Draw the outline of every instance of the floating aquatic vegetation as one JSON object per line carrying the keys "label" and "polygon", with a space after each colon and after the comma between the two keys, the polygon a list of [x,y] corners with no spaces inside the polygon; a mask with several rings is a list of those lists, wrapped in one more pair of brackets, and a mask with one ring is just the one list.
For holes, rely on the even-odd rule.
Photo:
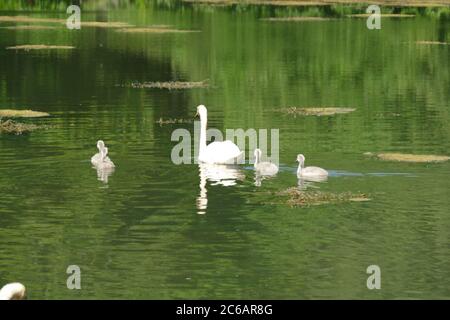
{"label": "floating aquatic vegetation", "polygon": [[[400,14],[386,13],[382,13],[380,14],[381,18],[412,18],[416,16],[413,14]],[[347,15],[347,17],[358,18],[367,18],[373,15],[374,14],[368,14],[364,13],[366,14],[353,14]]]}
{"label": "floating aquatic vegetation", "polygon": [[333,20],[332,18],[316,17],[298,16],[300,17],[280,17],[264,18],[260,19],[263,21],[278,22],[310,22],[318,21],[316,22]]}
{"label": "floating aquatic vegetation", "polygon": [[275,111],[277,111],[290,115],[298,116],[296,115],[307,116],[329,116],[337,114],[343,114],[352,112],[356,110],[357,109],[351,108],[326,107],[299,108],[301,107],[290,107],[286,108],[283,108]]}
{"label": "floating aquatic vegetation", "polygon": [[172,81],[168,82],[147,82],[141,83],[135,82],[130,84],[130,87],[135,88],[153,88],[162,89],[175,90],[188,89],[201,88],[205,88],[209,87],[207,80],[203,80],[205,81],[191,82]]}
{"label": "floating aquatic vegetation", "polygon": [[27,51],[32,50],[67,50],[74,49],[76,48],[72,46],[52,45],[48,45],[41,44],[37,45],[20,45],[7,47],[6,49],[11,50],[23,50]]}
{"label": "floating aquatic vegetation", "polygon": [[181,119],[175,118],[170,118],[166,119],[161,118],[155,122],[161,125],[170,124],[178,124],[191,123],[194,121],[191,119],[185,119],[179,118]]}
{"label": "floating aquatic vegetation", "polygon": [[159,33],[157,34],[166,33],[185,33],[200,32],[199,30],[173,29],[169,28],[166,26],[154,26],[152,27],[132,28],[124,28],[116,30],[117,32],[128,33]]}
{"label": "floating aquatic vegetation", "polygon": [[246,0],[245,2],[241,0],[181,0],[184,2],[196,4],[218,5],[225,6],[238,5],[244,3],[247,5],[262,5],[285,6],[323,6],[330,4],[321,0],[300,1],[296,0]]}
{"label": "floating aquatic vegetation", "polygon": [[416,44],[419,45],[450,45],[450,43],[437,41],[416,41]]}
{"label": "floating aquatic vegetation", "polygon": [[379,118],[394,117],[399,117],[403,116],[399,113],[391,112],[381,112],[374,115]]}
{"label": "floating aquatic vegetation", "polygon": [[10,120],[2,121],[0,118],[0,133],[5,133],[9,134],[22,135],[20,134],[28,133],[35,130],[45,128],[45,127],[32,124],[21,123]]}
{"label": "floating aquatic vegetation", "polygon": [[347,202],[359,202],[370,201],[370,198],[366,194],[360,193],[353,193],[349,192],[337,193],[318,191],[303,191],[296,187],[292,187],[285,190],[276,193],[275,195],[283,198],[283,202],[281,202],[293,207],[314,205],[333,204]]}
{"label": "floating aquatic vegetation", "polygon": [[[66,19],[46,18],[38,18],[27,16],[0,16],[0,22],[26,23],[56,23],[66,25]],[[120,28],[133,27],[129,24],[124,22],[110,21],[81,21],[81,27],[89,27],[112,28]],[[31,30],[31,25],[30,28]]]}
{"label": "floating aquatic vegetation", "polygon": [[19,110],[5,109],[1,109],[0,112],[0,133],[14,134],[18,135],[30,132],[39,129],[46,128],[46,126],[39,126],[34,124],[22,123],[11,120],[12,119],[2,120],[1,118],[33,118],[44,117],[51,116],[47,113],[43,112],[28,110]]}
{"label": "floating aquatic vegetation", "polygon": [[51,115],[49,113],[29,110],[22,110],[4,109],[0,109],[0,117],[19,118],[17,117],[25,118],[46,117]]}
{"label": "floating aquatic vegetation", "polygon": [[133,26],[129,24],[124,22],[118,22],[112,21],[108,22],[94,21],[82,21],[81,23],[81,27],[91,27],[110,28],[124,28],[131,27]]}
{"label": "floating aquatic vegetation", "polygon": [[21,30],[53,30],[57,28],[54,26],[36,25],[18,25],[16,26],[0,27],[2,29]]}
{"label": "floating aquatic vegetation", "polygon": [[326,9],[322,10],[325,14],[330,13],[362,12],[360,6],[352,6],[352,4],[376,3],[380,5],[383,5],[391,11],[396,7],[401,9],[405,8],[406,12],[410,13],[412,8],[428,7],[426,11],[422,13],[422,10],[414,10],[418,14],[433,14],[437,10],[431,10],[434,8],[443,8],[444,13],[446,10],[445,5],[448,5],[448,0],[387,0],[369,1],[347,0],[244,0],[181,0],[184,2],[195,4],[210,5],[214,6],[218,5],[222,6],[243,5],[265,5],[285,7],[325,7]]}
{"label": "floating aquatic vegetation", "polygon": [[172,27],[171,25],[161,24],[159,25],[153,25],[147,26],[150,28],[168,28]]}
{"label": "floating aquatic vegetation", "polygon": [[422,163],[437,162],[441,162],[450,160],[450,156],[436,155],[421,155],[413,154],[391,153],[377,153],[367,152],[363,155],[375,157],[381,160],[390,161],[409,162]]}
{"label": "floating aquatic vegetation", "polygon": [[23,23],[21,22],[28,23],[65,23],[66,21],[65,19],[45,18],[38,18],[26,16],[0,16],[0,22],[10,22]]}

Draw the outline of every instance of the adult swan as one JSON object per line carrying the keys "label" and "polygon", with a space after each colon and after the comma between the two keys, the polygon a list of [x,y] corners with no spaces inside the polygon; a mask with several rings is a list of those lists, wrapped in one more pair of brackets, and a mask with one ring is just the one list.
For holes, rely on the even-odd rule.
{"label": "adult swan", "polygon": [[22,300],[26,298],[26,290],[24,285],[20,283],[11,283],[6,285],[0,289],[0,300]]}
{"label": "adult swan", "polygon": [[198,158],[199,162],[207,163],[212,164],[231,164],[237,162],[237,160],[242,154],[238,146],[229,140],[225,141],[216,141],[211,143],[207,145],[206,143],[207,115],[207,108],[203,105],[199,105],[197,108],[197,114],[200,118],[200,128],[199,151],[199,156]]}

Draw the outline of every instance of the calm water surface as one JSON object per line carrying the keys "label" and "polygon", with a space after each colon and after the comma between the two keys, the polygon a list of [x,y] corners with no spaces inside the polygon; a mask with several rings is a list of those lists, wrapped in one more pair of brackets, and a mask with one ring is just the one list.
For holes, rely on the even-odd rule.
{"label": "calm water surface", "polygon": [[[0,108],[30,109],[50,112],[52,117],[32,121],[52,127],[23,136],[0,135],[0,283],[19,281],[26,284],[31,299],[124,298],[295,298],[450,298],[450,164],[413,164],[378,161],[364,156],[364,152],[399,152],[425,154],[449,154],[450,125],[450,46],[415,45],[416,40],[450,41],[450,22],[426,18],[383,20],[382,31],[368,31],[363,20],[344,19],[304,23],[276,23],[259,20],[259,11],[236,12],[226,9],[162,9],[154,8],[85,13],[83,20],[122,21],[136,25],[167,24],[177,28],[202,31],[188,34],[123,34],[111,29],[83,27],[81,31],[0,29]],[[218,183],[196,164],[175,166],[169,157],[174,144],[169,137],[175,128],[185,128],[193,133],[193,123],[162,125],[155,123],[159,118],[193,118],[197,104],[205,104],[209,111],[209,126],[224,130],[228,128],[280,129],[280,174],[256,187],[254,173],[248,164],[230,174],[240,177],[233,186]],[[332,173],[327,182],[313,184],[309,189],[336,192],[360,192],[370,195],[371,202],[292,208],[283,204],[271,204],[271,193],[297,185],[295,155],[305,153],[308,165],[322,166]],[[332,106],[357,108],[353,113],[328,117],[291,117],[275,111],[284,106]],[[106,183],[101,181],[90,164],[97,139],[105,139],[117,168]],[[131,82],[158,81],[201,81],[209,78],[211,88],[186,90],[139,89],[122,86]],[[76,46],[75,51],[5,51],[6,46],[41,43]],[[67,290],[65,269],[74,263],[82,269],[82,290]],[[382,290],[368,291],[366,268],[373,263],[382,269]],[[63,14],[32,13],[40,17],[67,17]],[[18,12],[0,12],[11,16]]]}

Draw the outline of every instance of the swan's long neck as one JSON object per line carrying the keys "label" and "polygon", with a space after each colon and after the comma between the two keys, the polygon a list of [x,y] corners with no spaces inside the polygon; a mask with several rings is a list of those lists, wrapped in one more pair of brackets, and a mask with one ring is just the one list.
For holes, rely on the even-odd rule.
{"label": "swan's long neck", "polygon": [[200,130],[199,149],[199,156],[201,156],[205,151],[207,146],[206,142],[206,138],[207,120],[207,114],[205,111],[205,113],[200,115]]}
{"label": "swan's long neck", "polygon": [[298,167],[297,171],[297,175],[301,175],[302,170],[303,166],[303,163],[301,162],[300,161]]}
{"label": "swan's long neck", "polygon": [[99,141],[97,144],[97,147],[99,151],[100,154],[105,147],[104,143],[102,142],[100,143]]}
{"label": "swan's long neck", "polygon": [[257,152],[255,155],[255,159],[254,166],[256,167],[260,162],[260,154]]}
{"label": "swan's long neck", "polygon": [[108,153],[108,149],[107,148],[103,148],[101,152],[101,161],[104,162],[106,158]]}

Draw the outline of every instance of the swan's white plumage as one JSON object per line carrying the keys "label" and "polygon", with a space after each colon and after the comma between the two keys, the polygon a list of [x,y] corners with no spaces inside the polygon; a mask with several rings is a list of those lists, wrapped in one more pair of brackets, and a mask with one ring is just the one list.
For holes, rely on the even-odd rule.
{"label": "swan's white plumage", "polygon": [[324,175],[303,175],[298,177],[299,179],[299,183],[303,181],[312,182],[324,182],[328,180],[328,175],[326,174],[322,174]]}
{"label": "swan's white plumage", "polygon": [[219,142],[217,141],[211,143],[207,145],[206,142],[207,114],[207,108],[203,105],[199,105],[197,108],[197,113],[200,117],[200,135],[199,144],[200,142],[198,159],[200,163],[201,162],[211,164],[229,164],[236,163],[243,154],[243,153],[236,144],[228,140]]}
{"label": "swan's white plumage", "polygon": [[98,153],[96,154],[91,158],[91,162],[93,165],[97,165],[100,161],[101,163],[101,155],[102,154]]}
{"label": "swan's white plumage", "polygon": [[0,300],[22,300],[26,298],[26,290],[25,286],[20,283],[11,283],[2,287],[0,291]]}
{"label": "swan's white plumage", "polygon": [[261,162],[260,160],[262,153],[260,149],[255,149],[254,153],[255,159],[254,167],[257,174],[265,176],[277,175],[279,168],[274,163],[268,162]]}
{"label": "swan's white plumage", "polygon": [[297,156],[297,160],[299,163],[297,174],[298,177],[316,177],[320,176],[323,177],[328,176],[328,172],[324,169],[319,167],[312,166],[308,167],[304,167],[305,159],[304,155],[300,154]]}
{"label": "swan's white plumage", "polygon": [[238,147],[232,141],[226,140],[228,141],[222,141],[220,142],[216,141],[211,143],[207,145],[203,152],[199,156],[199,161],[201,162],[213,164],[222,164],[231,163],[242,155],[242,153]]}
{"label": "swan's white plumage", "polygon": [[306,167],[301,170],[301,176],[327,176],[328,174],[328,172],[320,167],[310,166],[311,167]]}
{"label": "swan's white plumage", "polygon": [[101,160],[96,166],[97,169],[108,169],[115,168],[115,166],[114,164],[107,155],[108,153],[108,148],[106,147],[104,147],[101,153],[102,158],[101,159]]}

